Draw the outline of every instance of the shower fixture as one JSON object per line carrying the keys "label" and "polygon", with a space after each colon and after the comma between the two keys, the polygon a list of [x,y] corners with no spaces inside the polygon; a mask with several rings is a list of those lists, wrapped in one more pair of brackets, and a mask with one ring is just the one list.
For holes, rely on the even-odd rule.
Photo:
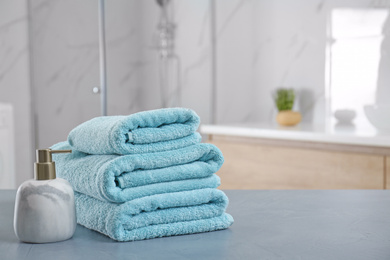
{"label": "shower fixture", "polygon": [[159,53],[159,78],[161,97],[161,103],[162,107],[166,107],[181,106],[181,81],[180,76],[181,68],[180,59],[175,52],[175,32],[176,26],[173,21],[174,7],[171,0],[155,0],[160,7],[161,12],[160,15],[160,19],[157,28],[157,46]]}

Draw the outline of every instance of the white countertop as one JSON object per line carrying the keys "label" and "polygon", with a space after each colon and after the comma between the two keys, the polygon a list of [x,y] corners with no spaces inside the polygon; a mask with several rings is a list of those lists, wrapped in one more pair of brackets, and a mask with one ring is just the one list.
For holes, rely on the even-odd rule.
{"label": "white countertop", "polygon": [[324,125],[315,125],[302,122],[296,126],[292,127],[284,127],[280,126],[276,123],[261,123],[251,124],[247,123],[224,125],[201,125],[200,130],[201,134],[209,134],[235,136],[273,139],[316,142],[369,146],[386,147],[390,147],[390,133],[384,133],[378,132],[375,128],[370,126],[362,127],[358,127],[351,125],[329,124],[328,126]]}

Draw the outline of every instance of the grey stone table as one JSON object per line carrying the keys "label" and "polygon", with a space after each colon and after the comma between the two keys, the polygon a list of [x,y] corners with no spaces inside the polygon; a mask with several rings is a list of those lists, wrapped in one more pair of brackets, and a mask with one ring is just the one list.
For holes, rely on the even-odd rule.
{"label": "grey stone table", "polygon": [[390,191],[380,190],[320,191],[312,190],[296,191],[225,191],[231,201],[227,211],[235,217],[235,222],[231,228],[221,231],[132,242],[116,242],[103,235],[78,225],[73,239],[61,242],[48,244],[29,244],[19,242],[13,231],[13,215],[15,191],[0,191],[0,259],[58,260],[63,259],[182,259],[309,259],[370,259],[390,259]]}

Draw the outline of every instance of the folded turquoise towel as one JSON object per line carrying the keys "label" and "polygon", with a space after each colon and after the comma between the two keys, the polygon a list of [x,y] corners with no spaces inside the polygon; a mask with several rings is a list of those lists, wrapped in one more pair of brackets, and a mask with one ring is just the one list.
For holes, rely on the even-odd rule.
{"label": "folded turquoise towel", "polygon": [[141,198],[120,204],[104,202],[80,193],[75,192],[75,198],[77,217],[77,222],[86,227],[104,234],[118,241],[130,241],[177,235],[188,234],[226,229],[234,222],[233,218],[225,212],[228,202],[226,195],[222,191],[215,189],[203,189],[188,191],[155,195]]}
{"label": "folded turquoise towel", "polygon": [[171,150],[181,148],[199,142],[201,138],[199,134],[195,132],[199,125],[200,120],[197,114],[193,110],[182,108],[168,108],[141,112],[126,116],[108,116],[95,118],[81,124],[72,130],[68,137],[68,141],[71,146],[80,151],[91,154],[123,154],[146,153]]}
{"label": "folded turquoise towel", "polygon": [[[174,192],[205,188],[217,188],[220,184],[220,178],[213,173],[217,172],[223,163],[223,156],[219,149],[215,146],[211,144],[200,143],[179,149],[162,152],[117,156],[119,155],[91,155],[75,150],[70,154],[53,155],[56,166],[57,176],[68,180],[71,184],[75,191],[83,193],[101,200],[106,200],[119,203],[142,197],[156,194]],[[70,145],[66,142],[62,142],[51,147],[56,150],[71,149]]]}

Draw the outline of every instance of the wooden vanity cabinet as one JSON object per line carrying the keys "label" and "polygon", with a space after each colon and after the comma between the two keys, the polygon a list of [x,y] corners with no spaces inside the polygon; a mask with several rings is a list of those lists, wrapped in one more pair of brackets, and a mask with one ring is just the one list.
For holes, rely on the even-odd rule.
{"label": "wooden vanity cabinet", "polygon": [[207,142],[215,144],[223,153],[225,162],[218,174],[221,178],[221,189],[383,189],[390,188],[390,148],[383,148],[362,146],[309,142],[276,140],[215,135],[209,135]]}

